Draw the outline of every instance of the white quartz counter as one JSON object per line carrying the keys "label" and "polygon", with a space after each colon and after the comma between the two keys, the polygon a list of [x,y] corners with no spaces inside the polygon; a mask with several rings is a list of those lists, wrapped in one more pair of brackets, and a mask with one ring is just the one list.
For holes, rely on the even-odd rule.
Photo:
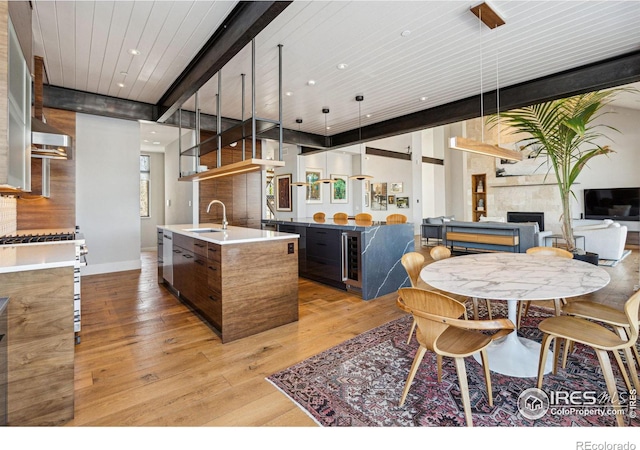
{"label": "white quartz counter", "polygon": [[0,273],[5,273],[53,268],[61,267],[74,266],[75,262],[75,243],[72,240],[68,243],[63,243],[32,245],[20,245],[12,246],[8,245],[0,246]]}
{"label": "white quartz counter", "polygon": [[[222,245],[277,240],[281,240],[295,238],[299,238],[299,234],[286,233],[259,229],[230,226],[225,230],[223,230],[221,224],[207,223],[201,224],[158,225],[158,228],[187,236]],[[206,230],[208,229],[212,231],[192,231],[195,230]]]}

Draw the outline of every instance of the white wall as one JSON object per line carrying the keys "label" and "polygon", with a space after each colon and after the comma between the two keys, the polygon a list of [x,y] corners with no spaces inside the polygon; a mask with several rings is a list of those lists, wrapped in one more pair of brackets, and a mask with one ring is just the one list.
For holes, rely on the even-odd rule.
{"label": "white wall", "polygon": [[164,203],[164,180],[164,153],[156,152],[143,152],[141,154],[150,156],[150,196],[149,200],[150,206],[150,213],[149,217],[140,217],[141,241],[141,246],[142,250],[149,250],[157,248],[157,225],[164,225]]}
{"label": "white wall", "polygon": [[[640,110],[615,107],[606,107],[605,111],[609,112],[601,117],[601,121],[608,124],[620,132],[608,130],[601,128],[600,131],[606,133],[609,139],[599,141],[599,145],[608,145],[616,152],[606,156],[598,156],[592,159],[577,178],[574,188],[577,200],[573,205],[573,217],[578,217],[584,212],[583,195],[584,189],[626,187],[640,187],[640,131],[637,127],[640,123]],[[620,222],[628,226],[629,230],[640,231],[640,222]]]}
{"label": "white wall", "polygon": [[140,138],[139,124],[135,122],[77,113],[76,122],[76,211],[77,222],[85,236],[89,252],[87,256],[88,265],[82,269],[82,274],[94,274],[137,269],[141,268],[140,255],[139,180],[139,160]]}
{"label": "white wall", "polygon": [[[197,222],[197,217],[194,221],[194,214],[197,214],[197,203],[194,209],[194,199],[198,199],[198,190],[199,184],[195,182],[178,181],[179,175],[179,160],[178,158],[179,146],[178,138],[176,140],[165,147],[165,179],[164,186],[165,212],[164,216],[165,224],[169,225],[178,224],[188,224]],[[189,148],[195,144],[195,132],[182,135],[182,149],[184,150]],[[183,172],[186,166],[191,158],[183,158]]]}

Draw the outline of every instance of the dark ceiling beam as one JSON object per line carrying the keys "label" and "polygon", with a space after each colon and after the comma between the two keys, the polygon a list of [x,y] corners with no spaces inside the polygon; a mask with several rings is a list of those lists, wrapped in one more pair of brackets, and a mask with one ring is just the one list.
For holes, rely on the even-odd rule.
{"label": "dark ceiling beam", "polygon": [[[517,108],[588,92],[616,87],[640,81],[640,51],[639,51],[525,82],[499,89],[500,109],[505,110]],[[480,94],[457,101],[362,127],[360,140],[358,128],[330,136],[330,149],[343,147],[354,144],[393,136],[480,117]],[[497,113],[496,90],[485,93],[483,103],[484,115]],[[315,149],[308,149],[309,153],[318,151]]]}
{"label": "dark ceiling beam", "polygon": [[159,115],[157,121],[164,122],[170,117],[209,80],[219,71],[254,38],[285,9],[290,5],[293,1],[243,1],[238,4],[188,66],[163,95],[157,104]]}
{"label": "dark ceiling beam", "polygon": [[43,90],[43,107],[80,112],[90,114],[130,120],[145,120],[152,121],[155,115],[155,105],[146,103],[70,89],[49,85],[44,85]]}

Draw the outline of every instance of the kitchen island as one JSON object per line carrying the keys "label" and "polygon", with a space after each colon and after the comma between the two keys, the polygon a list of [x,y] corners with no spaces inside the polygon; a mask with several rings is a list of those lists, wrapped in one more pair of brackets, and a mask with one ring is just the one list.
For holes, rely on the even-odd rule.
{"label": "kitchen island", "polygon": [[167,285],[176,296],[195,310],[198,314],[221,338],[223,344],[298,320],[298,235],[279,232],[231,226],[223,230],[220,224],[158,225],[158,282]]}
{"label": "kitchen island", "polygon": [[279,231],[297,234],[299,238],[299,272],[300,276],[357,293],[366,301],[394,292],[399,288],[409,286],[410,282],[406,272],[400,261],[403,254],[415,250],[413,224],[388,224],[384,222],[345,220],[303,218],[288,220],[263,220],[263,225],[275,228]]}

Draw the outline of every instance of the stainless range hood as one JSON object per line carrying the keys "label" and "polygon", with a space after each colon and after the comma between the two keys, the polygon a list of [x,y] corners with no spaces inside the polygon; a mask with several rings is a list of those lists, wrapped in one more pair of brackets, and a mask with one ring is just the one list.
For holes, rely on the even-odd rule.
{"label": "stainless range hood", "polygon": [[32,147],[32,157],[46,158],[67,159],[68,155],[65,149],[71,147],[72,138],[59,130],[34,117],[31,117],[32,143],[35,147]]}

